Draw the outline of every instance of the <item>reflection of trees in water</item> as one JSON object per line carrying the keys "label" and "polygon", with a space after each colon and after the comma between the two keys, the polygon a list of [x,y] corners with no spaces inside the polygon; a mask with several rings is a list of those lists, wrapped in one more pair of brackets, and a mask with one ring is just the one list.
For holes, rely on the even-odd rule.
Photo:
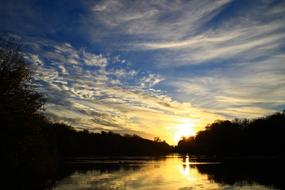
{"label": "reflection of trees in water", "polygon": [[155,161],[160,161],[165,160],[168,158],[164,156],[144,156],[146,157],[141,156],[139,157],[105,157],[107,158],[102,157],[94,158],[90,157],[84,158],[71,158],[70,160],[66,160],[64,165],[63,165],[62,169],[67,170],[78,171],[83,172],[89,170],[96,170],[102,173],[107,172],[109,173],[121,170],[132,170],[134,171],[139,169],[143,167],[146,162]]}
{"label": "reflection of trees in water", "polygon": [[146,182],[145,173],[148,172],[154,168],[158,169],[157,168],[155,163],[167,159],[164,157],[141,158],[135,157],[131,157],[124,159],[118,159],[110,157],[106,159],[84,159],[72,160],[61,169],[65,172],[65,177],[61,177],[56,184],[55,187],[59,189],[69,189],[69,186],[73,186],[76,189],[81,189],[81,185],[85,186],[89,186],[93,189],[127,189],[131,187],[135,187],[145,185]]}
{"label": "reflection of trees in water", "polygon": [[269,160],[263,159],[265,160],[256,160],[232,162],[228,162],[220,164],[206,164],[196,165],[196,167],[201,174],[207,174],[209,179],[217,183],[233,185],[236,184],[252,184],[256,183],[267,186],[276,188],[285,189],[285,184],[283,176],[284,176],[284,163],[280,160]]}
{"label": "reflection of trees in water", "polygon": [[[153,168],[146,163],[154,163],[151,161],[158,161],[160,164],[170,165],[180,163],[180,173],[189,179],[197,180],[199,181],[192,181],[190,185],[194,186],[197,185],[202,184],[206,187],[212,182],[213,184],[242,186],[247,185],[255,187],[258,185],[263,185],[276,188],[284,189],[281,172],[283,171],[283,167],[278,160],[268,160],[252,161],[246,160],[235,162],[225,162],[220,164],[206,163],[197,161],[193,162],[187,157],[181,157],[179,162],[170,159],[169,162],[160,162],[160,159],[156,160],[134,160],[130,159],[122,160],[112,160],[108,159],[104,160],[79,160],[65,165],[62,169],[62,175],[58,178],[59,184],[62,184],[64,188],[75,183],[74,185],[78,185],[77,182],[83,180],[82,182],[87,185],[92,185],[92,188],[109,189],[112,185],[117,184],[121,188],[128,186],[141,187],[145,185],[151,185],[153,182],[157,182],[155,179],[145,179],[146,173]],[[158,181],[157,185],[165,184],[165,181]],[[170,178],[165,178],[167,182]],[[160,175],[164,175],[163,171]],[[127,181],[132,178],[132,181]],[[139,176],[142,178],[137,178]]]}
{"label": "reflection of trees in water", "polygon": [[[61,165],[56,181],[58,182],[64,180],[68,180],[70,176],[76,176],[80,178],[83,176],[87,178],[92,178],[92,184],[96,186],[100,186],[100,188],[105,189],[109,189],[108,186],[115,181],[123,177],[134,174],[136,172],[140,172],[139,170],[147,166],[147,163],[153,162],[162,161],[167,159],[167,157],[153,157],[145,156],[147,157],[140,156],[142,157],[110,157],[102,158],[104,157],[93,158],[91,157],[75,159],[73,158],[65,162],[65,164]],[[97,177],[103,175],[107,174],[111,174],[106,178],[104,178],[104,181],[101,181],[101,184],[97,184],[98,180],[94,180],[96,176],[93,175],[98,175]]]}
{"label": "reflection of trees in water", "polygon": [[127,171],[134,171],[139,169],[143,166],[140,165],[137,165],[125,163],[96,163],[98,164],[90,163],[86,163],[82,164],[78,163],[71,163],[69,164],[63,164],[65,165],[61,168],[62,174],[64,174],[71,175],[72,173],[77,172],[84,173],[91,170],[95,170],[101,173],[109,173],[118,171],[122,170]]}

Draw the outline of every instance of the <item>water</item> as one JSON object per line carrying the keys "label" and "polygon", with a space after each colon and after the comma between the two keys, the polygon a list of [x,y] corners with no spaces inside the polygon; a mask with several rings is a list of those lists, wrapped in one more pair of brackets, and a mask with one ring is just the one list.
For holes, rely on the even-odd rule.
{"label": "water", "polygon": [[123,189],[148,190],[173,190],[177,189],[181,190],[208,189],[236,189],[243,190],[254,189],[258,190],[269,189],[279,189],[284,188],[282,176],[277,173],[278,168],[273,168],[272,163],[268,163],[263,160],[261,162],[257,161],[251,162],[247,161],[226,163],[216,162],[207,162],[187,156],[172,155],[163,157],[110,157],[92,158],[79,158],[72,160],[69,166],[69,175],[56,182],[54,190],[119,190]]}

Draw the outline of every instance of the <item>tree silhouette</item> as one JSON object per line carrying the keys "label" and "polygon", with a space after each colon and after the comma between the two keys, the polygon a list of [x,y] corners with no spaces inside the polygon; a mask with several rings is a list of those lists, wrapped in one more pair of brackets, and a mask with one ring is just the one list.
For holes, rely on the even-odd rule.
{"label": "tree silhouette", "polygon": [[218,156],[222,157],[229,156],[284,156],[285,154],[284,148],[285,142],[285,111],[281,112],[278,112],[268,116],[250,120],[248,119],[235,119],[232,121],[227,120],[223,121],[220,120],[208,125],[204,131],[200,131],[195,137],[187,138],[180,140],[176,149],[178,152],[202,155]]}
{"label": "tree silhouette", "polygon": [[20,51],[20,47],[15,40],[1,37],[0,42],[0,98],[0,114],[3,115],[11,114],[18,115],[23,115],[32,114],[38,111],[42,107],[44,103],[44,99],[42,95],[31,87],[31,83],[32,75],[31,69],[24,58],[23,54]]}
{"label": "tree silhouette", "polygon": [[[32,186],[31,179],[35,180],[34,187],[28,189],[39,189],[37,181],[45,181],[44,179],[54,173],[57,158],[55,142],[52,133],[47,128],[49,121],[43,116],[39,112],[44,103],[44,99],[42,95],[33,88],[31,83],[32,79],[32,69],[25,59],[21,52],[21,48],[17,40],[7,37],[0,37],[0,127],[0,152],[1,156],[0,161],[2,170],[5,174],[6,179],[4,181],[8,183],[12,181],[9,185],[13,184],[14,177],[19,183],[14,184],[28,184]],[[19,186],[15,189],[26,189],[27,187],[24,188]],[[45,183],[40,183],[40,186]]]}

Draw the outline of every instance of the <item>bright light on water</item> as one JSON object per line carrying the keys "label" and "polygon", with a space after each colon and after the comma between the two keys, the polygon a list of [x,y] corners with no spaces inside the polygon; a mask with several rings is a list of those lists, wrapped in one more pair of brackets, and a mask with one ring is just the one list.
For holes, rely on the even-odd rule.
{"label": "bright light on water", "polygon": [[217,165],[219,163],[199,162],[191,161],[191,157],[185,156],[172,155],[172,156],[156,158],[146,157],[140,157],[108,158],[83,161],[79,161],[82,163],[93,165],[88,171],[82,171],[78,170],[72,174],[58,182],[53,190],[81,190],[94,189],[107,190],[118,189],[155,190],[163,189],[164,190],[172,190],[179,189],[181,190],[196,189],[271,189],[255,183],[250,185],[246,183],[239,185],[238,184],[228,185],[222,183],[218,183],[211,179],[209,175],[206,172],[205,166]]}

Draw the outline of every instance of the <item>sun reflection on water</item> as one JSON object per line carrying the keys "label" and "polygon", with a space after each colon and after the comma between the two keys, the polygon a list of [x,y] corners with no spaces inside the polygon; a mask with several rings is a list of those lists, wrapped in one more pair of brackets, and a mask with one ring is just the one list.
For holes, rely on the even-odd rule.
{"label": "sun reflection on water", "polygon": [[205,175],[201,175],[203,174],[199,173],[195,166],[196,162],[191,162],[190,159],[189,155],[184,156],[186,157],[182,157],[182,162],[180,161],[178,165],[179,171],[181,175],[184,179],[184,180],[189,181],[193,184],[198,183],[201,181],[207,181],[208,177]]}
{"label": "sun reflection on water", "polygon": [[189,176],[190,174],[190,167],[189,156],[187,155],[185,159],[185,163],[184,161],[181,166],[181,163],[179,166],[180,173],[184,176]]}
{"label": "sun reflection on water", "polygon": [[[208,163],[196,162],[192,162],[190,156],[186,155],[186,156],[173,155],[162,158],[142,158],[144,159],[136,158],[133,159],[129,158],[116,160],[117,165],[114,164],[114,160],[101,160],[103,164],[100,165],[100,160],[96,160],[95,164],[96,168],[83,172],[78,171],[58,182],[54,190],[73,190],[100,189],[104,190],[119,189],[129,189],[144,190],[148,189],[157,190],[161,189],[165,190],[198,189],[222,189],[226,186],[217,183],[212,180],[209,180],[209,176],[206,174],[200,173],[197,167],[197,164],[206,164]],[[108,161],[110,161],[110,165],[108,165]]]}

